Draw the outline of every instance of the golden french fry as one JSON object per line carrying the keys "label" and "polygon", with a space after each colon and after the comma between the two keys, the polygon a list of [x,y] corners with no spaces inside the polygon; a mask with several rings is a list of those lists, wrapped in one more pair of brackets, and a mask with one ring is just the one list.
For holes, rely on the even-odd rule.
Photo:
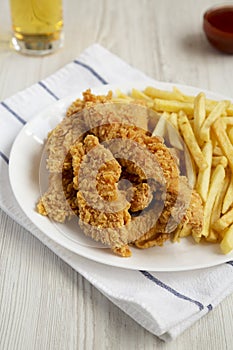
{"label": "golden french fry", "polygon": [[[214,108],[218,103],[218,101],[217,100],[213,100],[208,98],[206,98],[206,110],[208,115]],[[182,99],[180,99],[180,101],[184,101],[194,103],[196,96],[183,94],[181,91]],[[226,111],[227,115],[232,116],[233,116],[233,104],[228,100],[223,100],[226,102],[227,106]],[[176,90],[180,91],[176,88]]]}
{"label": "golden french fry", "polygon": [[196,189],[197,191],[200,195],[203,201],[206,202],[209,188],[211,170],[212,162],[212,153],[213,149],[212,144],[210,141],[203,146],[202,153],[207,163],[207,167],[203,170],[200,170],[197,177],[196,185]]}
{"label": "golden french fry", "polygon": [[[208,115],[215,107],[218,103],[220,101],[209,99],[206,98],[206,110]],[[226,104],[226,111],[227,115],[232,116],[233,114],[233,104],[228,100],[224,100],[224,101]],[[183,96],[183,101],[189,102],[193,104],[196,97],[195,96],[182,94]]]}
{"label": "golden french fry", "polygon": [[184,224],[180,231],[179,236],[180,238],[189,236],[192,232],[192,227],[190,225]]}
{"label": "golden french fry", "polygon": [[185,99],[183,94],[175,85],[173,88],[173,92],[175,93],[177,97],[176,98],[177,100],[184,101]]}
{"label": "golden french fry", "polygon": [[199,136],[201,140],[206,142],[210,140],[210,128],[213,123],[225,112],[225,109],[226,105],[224,101],[222,101],[217,104],[205,120],[200,130],[200,134]]}
{"label": "golden french fry", "polygon": [[131,95],[134,99],[138,99],[145,100],[147,102],[153,102],[153,99],[149,97],[149,96],[145,94],[141,91],[134,88],[133,87],[131,94]]}
{"label": "golden french fry", "polygon": [[123,99],[130,101],[131,101],[134,99],[128,95],[123,93],[120,89],[116,89],[115,94],[116,92],[117,97]]}
{"label": "golden french fry", "polygon": [[233,128],[232,126],[228,132],[229,139],[232,145],[233,145]]}
{"label": "golden french fry", "polygon": [[209,234],[206,238],[206,241],[209,242],[213,243],[217,243],[219,238],[218,235],[218,233],[212,229],[209,230]]}
{"label": "golden french fry", "polygon": [[176,149],[181,150],[181,152],[184,148],[184,146],[180,135],[178,129],[173,125],[175,124],[171,123],[171,114],[167,124],[167,127],[168,137],[170,145]]}
{"label": "golden french fry", "polygon": [[194,159],[194,160],[197,165],[199,169],[203,170],[207,168],[208,164],[202,153],[202,152],[198,144],[194,134],[192,128],[186,115],[183,111],[181,111],[178,116],[178,122],[181,133],[188,148]]}
{"label": "golden french fry", "polygon": [[223,231],[224,230],[233,223],[233,208],[231,209],[214,223],[212,226],[215,230],[219,231]]}
{"label": "golden french fry", "polygon": [[180,240],[180,236],[179,236],[181,231],[181,227],[182,229],[181,225],[178,225],[177,229],[176,229],[173,237],[172,242],[179,242]]}
{"label": "golden french fry", "polygon": [[143,91],[143,93],[151,98],[155,99],[156,98],[168,100],[181,100],[182,102],[183,96],[178,89],[173,89],[173,91],[170,91],[162,90],[149,86]]}
{"label": "golden french fry", "polygon": [[213,156],[223,156],[223,152],[221,148],[219,146],[215,146],[213,150]]}
{"label": "golden french fry", "polygon": [[225,124],[229,125],[233,125],[233,117],[227,116],[226,117],[222,117],[221,119]]}
{"label": "golden french fry", "polygon": [[225,195],[230,182],[230,177],[228,173],[226,173],[223,183],[222,188],[219,190],[215,200],[211,215],[210,226],[212,226],[220,217],[222,213],[222,208]]}
{"label": "golden french fry", "polygon": [[228,187],[223,201],[222,212],[224,214],[226,213],[233,204],[233,174],[231,174],[231,179]]}
{"label": "golden french fry", "polygon": [[212,159],[212,166],[215,167],[219,164],[223,165],[224,168],[226,168],[228,164],[228,161],[226,157],[224,156],[213,156]]}
{"label": "golden french fry", "polygon": [[[214,170],[212,174],[210,182],[210,186],[207,199],[205,204],[204,207],[204,225],[202,233],[203,236],[207,237],[209,234],[210,223],[211,217],[211,213],[220,187],[221,189],[222,187],[225,175],[225,170],[223,166],[222,165],[218,165]],[[216,229],[214,226],[212,228]]]}
{"label": "golden french fry", "polygon": [[166,128],[166,122],[167,124],[166,120],[168,117],[168,115],[165,111],[160,117],[152,133],[152,136],[159,136],[163,137],[165,136]]}
{"label": "golden french fry", "polygon": [[224,232],[224,236],[223,239],[220,244],[221,251],[225,254],[228,254],[231,250],[232,252],[233,246],[233,224]]}
{"label": "golden french fry", "polygon": [[226,157],[227,157],[231,171],[233,171],[233,146],[230,141],[226,132],[225,128],[221,119],[218,119],[212,126],[214,132],[217,140],[218,140],[219,145],[223,152]]}
{"label": "golden french fry", "polygon": [[193,103],[179,101],[177,100],[167,100],[156,98],[155,97],[154,102],[153,108],[155,111],[164,112],[162,111],[171,112],[180,112],[182,109],[185,113],[189,114],[193,114],[194,106],[193,108]]}
{"label": "golden french fry", "polygon": [[200,135],[199,135],[201,127],[206,117],[205,102],[205,95],[204,93],[200,93],[195,97],[194,102],[194,133],[197,139],[199,144],[200,144]]}
{"label": "golden french fry", "polygon": [[174,127],[177,131],[179,130],[178,127],[178,118],[177,113],[171,113],[169,119],[169,121]]}

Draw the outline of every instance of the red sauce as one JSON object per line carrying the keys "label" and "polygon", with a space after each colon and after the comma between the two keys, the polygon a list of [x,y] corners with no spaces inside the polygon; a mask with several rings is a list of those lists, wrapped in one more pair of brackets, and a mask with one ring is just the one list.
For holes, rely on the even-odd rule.
{"label": "red sauce", "polygon": [[208,40],[214,47],[223,52],[233,54],[233,6],[226,6],[224,7],[216,7],[211,9],[207,11],[204,15],[203,27]]}
{"label": "red sauce", "polygon": [[212,11],[207,14],[207,19],[209,22],[211,24],[216,28],[225,32],[229,33],[233,33],[233,8],[231,7],[226,7],[224,8],[219,8]]}

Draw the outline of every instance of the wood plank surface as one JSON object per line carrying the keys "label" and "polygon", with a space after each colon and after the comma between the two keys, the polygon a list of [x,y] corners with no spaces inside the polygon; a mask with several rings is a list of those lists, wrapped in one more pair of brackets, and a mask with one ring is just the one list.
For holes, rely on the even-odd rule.
{"label": "wood plank surface", "polygon": [[[82,277],[73,270],[29,233],[14,222],[0,210],[0,350],[28,350],[123,349],[203,350],[210,349],[233,349],[233,295],[229,296],[215,309],[187,330],[174,341],[166,344],[145,330],[110,302]],[[233,56],[220,54],[210,47],[202,31],[202,13],[212,4],[211,0],[196,1],[150,0],[79,0],[64,0],[65,36],[65,47],[59,53],[41,58],[26,57],[13,52],[8,45],[11,30],[8,0],[2,0],[0,6],[0,101],[44,78],[75,58],[88,46],[96,41],[131,64],[156,79],[201,87],[233,97]]]}

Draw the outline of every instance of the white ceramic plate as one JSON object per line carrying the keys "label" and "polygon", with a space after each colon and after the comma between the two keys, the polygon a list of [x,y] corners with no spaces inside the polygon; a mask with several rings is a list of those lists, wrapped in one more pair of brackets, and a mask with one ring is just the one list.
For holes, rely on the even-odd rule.
{"label": "white ceramic plate", "polygon": [[[38,214],[35,209],[36,204],[40,196],[39,175],[39,168],[43,146],[48,132],[52,129],[60,122],[64,115],[68,105],[75,99],[81,95],[75,94],[57,102],[39,114],[28,123],[22,130],[16,139],[11,152],[9,167],[10,180],[14,194],[19,204],[29,219],[45,234],[54,241],[69,250],[77,254],[101,263],[128,269],[135,269],[155,271],[178,271],[189,270],[208,267],[217,265],[233,259],[233,253],[226,255],[221,254],[219,245],[215,244],[202,244],[198,245],[190,238],[182,239],[180,243],[176,243],[166,242],[163,247],[155,247],[143,250],[132,248],[133,257],[127,258],[123,258],[115,255],[107,248],[85,236],[81,231],[75,219],[66,224],[56,224],[47,218]],[[148,85],[144,82],[126,86],[104,86],[97,89],[93,89],[93,93],[104,93],[111,89],[114,91],[117,88],[126,93],[133,87],[141,89]],[[181,91],[188,94],[197,94],[200,90],[192,87],[176,85]],[[164,89],[171,90],[174,84],[157,82],[152,85]],[[205,91],[207,96],[214,99],[226,99],[226,97],[213,93]],[[41,181],[47,182],[47,170],[44,168]]]}

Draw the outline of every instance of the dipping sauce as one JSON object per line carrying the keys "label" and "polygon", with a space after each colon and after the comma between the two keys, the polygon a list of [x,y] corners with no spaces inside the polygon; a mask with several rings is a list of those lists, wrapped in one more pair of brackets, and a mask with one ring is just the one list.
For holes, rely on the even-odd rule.
{"label": "dipping sauce", "polygon": [[207,38],[212,45],[217,49],[224,52],[228,53],[233,54],[233,6],[227,5],[229,6],[220,6],[214,7],[206,11],[204,15],[203,26]]}

